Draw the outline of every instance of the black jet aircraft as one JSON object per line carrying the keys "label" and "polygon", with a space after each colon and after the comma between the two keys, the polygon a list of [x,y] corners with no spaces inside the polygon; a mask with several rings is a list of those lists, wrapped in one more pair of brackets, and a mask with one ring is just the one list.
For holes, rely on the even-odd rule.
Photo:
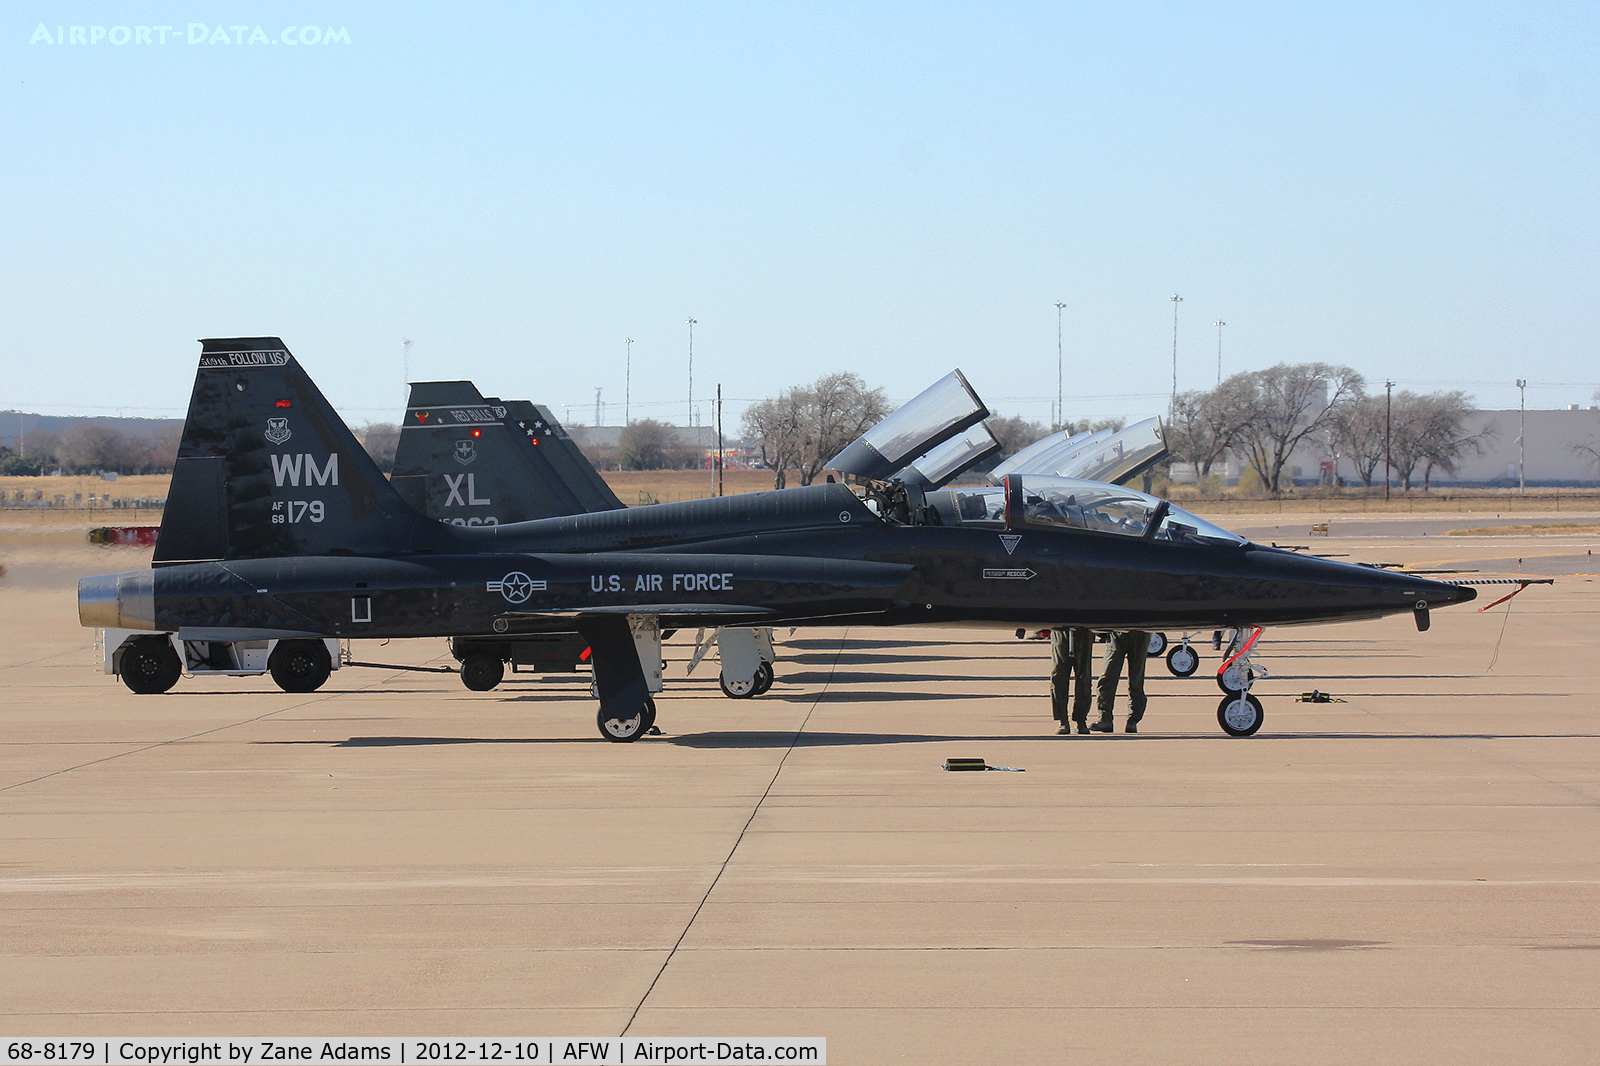
{"label": "black jet aircraft", "polygon": [[[399,438],[391,481],[404,500],[426,515],[457,526],[492,525],[619,509],[624,506],[548,408],[525,401],[484,397],[471,381],[413,382]],[[511,633],[503,637],[453,637],[449,643],[466,687],[485,692],[499,685],[506,665],[551,671],[574,670],[588,655],[588,646],[579,633]],[[765,693],[774,681],[771,628],[716,627],[713,632],[722,668],[719,682],[723,693],[736,699]],[[652,693],[661,690],[660,671],[645,669]],[[711,645],[701,641],[690,664],[691,671]]]}
{"label": "black jet aircraft", "polygon": [[[1472,588],[1258,546],[1144,493],[1094,482],[1019,474],[987,489],[883,494],[864,500],[842,483],[490,526],[460,527],[429,519],[405,503],[277,337],[205,340],[152,569],[82,579],[78,607],[83,625],[145,631],[118,648],[122,678],[135,691],[165,691],[182,671],[167,633],[202,643],[275,639],[273,674],[310,689],[322,683],[330,666],[325,639],[483,635],[577,629],[593,647],[601,735],[624,742],[645,733],[655,716],[638,647],[658,646],[660,629],[691,625],[934,624],[1155,629],[1251,628],[1410,614],[1426,629],[1431,609],[1474,599]],[[1223,698],[1218,720],[1230,734],[1254,733],[1263,717],[1245,672],[1241,687]],[[856,453],[889,472],[905,463],[882,436]]]}
{"label": "black jet aircraft", "polygon": [[[390,479],[402,499],[423,514],[455,526],[483,526],[618,509],[624,506],[547,408],[524,401],[484,397],[471,381],[412,382]],[[474,691],[490,691],[501,682],[506,667],[559,672],[575,670],[588,656],[588,644],[575,630],[568,633],[532,633],[452,637],[448,646],[460,665],[462,684]],[[657,672],[647,671],[652,691],[659,691]]]}

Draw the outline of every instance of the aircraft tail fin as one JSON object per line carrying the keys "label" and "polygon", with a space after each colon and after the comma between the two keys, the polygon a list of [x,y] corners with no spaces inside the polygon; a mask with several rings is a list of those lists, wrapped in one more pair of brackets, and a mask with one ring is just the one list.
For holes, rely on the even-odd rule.
{"label": "aircraft tail fin", "polygon": [[414,382],[397,449],[393,481],[398,492],[409,504],[431,517],[457,525],[493,525],[612,509],[622,506],[558,424],[527,402],[484,397],[470,381]]}
{"label": "aircraft tail fin", "polygon": [[157,565],[196,561],[330,554],[383,555],[418,549],[437,537],[439,528],[405,505],[327,400],[277,337],[205,339],[154,557]]}

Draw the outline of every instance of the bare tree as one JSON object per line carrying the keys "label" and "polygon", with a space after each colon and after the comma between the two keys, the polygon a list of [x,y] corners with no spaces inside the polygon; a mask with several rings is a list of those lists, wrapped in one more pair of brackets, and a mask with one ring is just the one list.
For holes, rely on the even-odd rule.
{"label": "bare tree", "polygon": [[1427,425],[1426,399],[1405,389],[1393,393],[1391,410],[1387,413],[1387,425],[1390,441],[1390,466],[1401,481],[1405,491],[1411,491],[1413,476],[1426,448]]}
{"label": "bare tree", "polygon": [[990,431],[1001,444],[1002,449],[996,458],[1003,458],[1017,452],[1047,435],[1051,431],[1041,423],[1028,421],[1020,416],[1003,417],[994,415],[986,420],[986,425]]}
{"label": "bare tree", "polygon": [[1342,407],[1333,420],[1333,433],[1340,449],[1349,458],[1366,487],[1371,487],[1378,467],[1383,464],[1385,457],[1385,402],[1383,397],[1363,396]]}
{"label": "bare tree", "polygon": [[802,485],[809,485],[825,468],[827,463],[864,432],[890,412],[881,388],[869,390],[862,379],[853,373],[843,372],[823,376],[802,391],[806,402],[803,424],[806,430],[807,442],[798,468]]}
{"label": "bare tree", "polygon": [[61,433],[55,447],[55,458],[63,469],[72,473],[87,473],[97,471],[121,471],[126,466],[127,440],[120,431],[90,422],[70,426]]}
{"label": "bare tree", "polygon": [[1461,460],[1470,455],[1481,455],[1487,443],[1499,435],[1498,423],[1491,422],[1475,434],[1466,433],[1466,424],[1474,408],[1466,394],[1459,391],[1433,393],[1423,398],[1426,403],[1426,416],[1423,434],[1424,442],[1421,458],[1424,464],[1423,487],[1425,492],[1430,489],[1432,472],[1436,469],[1446,473],[1455,473]]}
{"label": "bare tree", "polygon": [[809,385],[787,388],[779,397],[760,402],[747,409],[741,421],[741,434],[759,450],[763,462],[774,470],[774,488],[785,487],[788,469],[798,470],[802,485],[809,485],[825,468],[827,462],[889,412],[881,389],[868,389],[860,377],[851,373],[828,374]]}
{"label": "bare tree", "polygon": [[1272,494],[1279,494],[1282,471],[1295,447],[1304,439],[1322,430],[1342,407],[1362,395],[1363,378],[1352,368],[1319,363],[1280,364],[1264,370],[1242,373],[1226,380],[1219,390],[1240,407],[1241,423],[1237,443]]}
{"label": "bare tree", "polygon": [[696,457],[696,450],[681,438],[673,424],[646,418],[630,422],[621,435],[616,458],[622,470],[681,469],[692,465]]}
{"label": "bare tree", "polygon": [[799,466],[806,438],[802,425],[802,405],[794,389],[787,389],[776,398],[762,401],[747,408],[741,420],[741,434],[756,447],[764,464],[773,471],[775,490],[786,487],[788,470]]}
{"label": "bare tree", "polygon": [[1175,460],[1193,464],[1200,479],[1209,476],[1213,465],[1224,458],[1235,446],[1242,428],[1243,408],[1229,399],[1231,392],[1225,385],[1214,390],[1185,392],[1175,398],[1165,427],[1168,445]]}

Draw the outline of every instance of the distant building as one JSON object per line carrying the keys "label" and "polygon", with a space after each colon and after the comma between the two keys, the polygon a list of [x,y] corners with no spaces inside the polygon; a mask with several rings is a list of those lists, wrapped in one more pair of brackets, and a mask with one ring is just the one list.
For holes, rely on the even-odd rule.
{"label": "distant building", "polygon": [[[1525,412],[1526,442],[1524,478],[1529,485],[1566,486],[1600,486],[1600,469],[1572,447],[1585,440],[1600,441],[1600,408],[1574,405],[1562,410],[1529,410]],[[1516,409],[1472,411],[1464,428],[1466,435],[1486,434],[1481,455],[1464,455],[1453,473],[1434,469],[1431,485],[1502,486],[1518,484],[1519,426],[1523,414]],[[1285,480],[1304,485],[1326,480],[1332,471],[1333,456],[1326,435],[1320,433],[1295,448],[1285,469]],[[1212,472],[1229,484],[1237,483],[1249,464],[1238,454],[1214,465]],[[1336,471],[1348,487],[1363,484],[1353,464],[1341,456]],[[1175,463],[1172,476],[1181,483],[1195,480],[1192,466]],[[1413,486],[1421,485],[1423,470],[1413,471]],[[1382,484],[1382,465],[1373,475],[1375,484]]]}

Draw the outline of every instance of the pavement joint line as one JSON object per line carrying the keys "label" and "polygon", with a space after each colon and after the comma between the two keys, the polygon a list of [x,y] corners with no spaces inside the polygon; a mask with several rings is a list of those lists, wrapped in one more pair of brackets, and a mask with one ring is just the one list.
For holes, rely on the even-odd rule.
{"label": "pavement joint line", "polygon": [[790,755],[794,752],[799,739],[830,686],[847,644],[850,627],[846,627],[839,637],[834,659],[830,667],[828,677],[814,697],[805,717],[795,731],[761,796],[757,800],[729,851],[660,967],[629,1016],[619,1035],[624,1038],[641,1010],[678,951],[726,870],[747,832],[769,795]]}
{"label": "pavement joint line", "polygon": [[[187,735],[149,743],[128,750],[60,769],[29,779],[0,786],[0,792],[6,792],[72,772],[165,746],[189,741],[262,720],[291,711],[336,699],[340,696],[352,694],[347,692],[332,692],[319,697],[276,709],[256,716],[217,726]],[[356,691],[369,691],[374,685],[383,684],[382,679]]]}
{"label": "pavement joint line", "polygon": [[0,669],[14,669],[36,664],[70,655],[80,654],[85,649],[75,648],[45,656],[29,661],[7,664]]}

